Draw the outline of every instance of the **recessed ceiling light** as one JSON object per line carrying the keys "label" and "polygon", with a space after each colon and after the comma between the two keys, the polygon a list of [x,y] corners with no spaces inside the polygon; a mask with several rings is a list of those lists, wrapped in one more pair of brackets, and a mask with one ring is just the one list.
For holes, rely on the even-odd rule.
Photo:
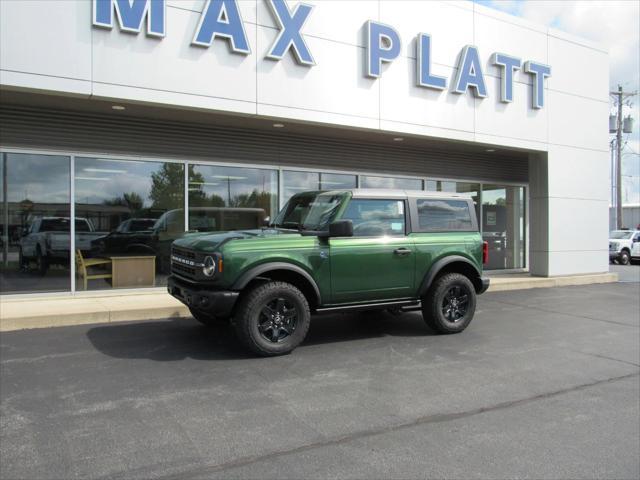
{"label": "recessed ceiling light", "polygon": [[495,152],[497,150],[493,149],[487,149],[484,151],[491,153],[491,152]]}
{"label": "recessed ceiling light", "polygon": [[274,123],[273,126],[275,128],[283,128],[284,126],[284,124],[280,123]]}
{"label": "recessed ceiling light", "polygon": [[394,136],[393,141],[400,142],[401,142],[405,139],[402,137],[395,137]]}
{"label": "recessed ceiling light", "polygon": [[118,111],[122,111],[126,109],[126,107],[121,105],[112,105],[111,109]]}

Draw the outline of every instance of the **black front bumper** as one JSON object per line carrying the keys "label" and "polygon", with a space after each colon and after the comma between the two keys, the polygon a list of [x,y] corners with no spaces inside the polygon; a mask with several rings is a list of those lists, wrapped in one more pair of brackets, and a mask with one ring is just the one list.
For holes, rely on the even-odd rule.
{"label": "black front bumper", "polygon": [[230,316],[239,295],[238,291],[200,289],[196,285],[192,285],[182,281],[172,275],[167,279],[167,292],[189,307],[212,315],[216,317],[222,318]]}
{"label": "black front bumper", "polygon": [[481,287],[477,292],[477,294],[481,294],[485,292],[489,288],[490,282],[490,278],[486,277],[481,277],[480,279],[481,283]]}

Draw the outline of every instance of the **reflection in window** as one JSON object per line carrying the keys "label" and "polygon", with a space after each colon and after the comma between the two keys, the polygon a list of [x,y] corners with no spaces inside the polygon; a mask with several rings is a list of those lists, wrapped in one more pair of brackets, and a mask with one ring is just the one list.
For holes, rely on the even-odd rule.
{"label": "reflection in window", "polygon": [[277,212],[277,199],[278,183],[276,170],[208,165],[189,165],[189,230],[202,232],[260,228],[266,216],[273,217]]}
{"label": "reflection in window", "polygon": [[423,190],[423,183],[421,179],[387,177],[366,175],[362,175],[360,178],[360,186],[363,188],[376,188],[391,189],[414,190]]}
{"label": "reflection in window", "polygon": [[320,190],[330,190],[349,189],[356,188],[356,175],[328,173],[320,172]]}
{"label": "reflection in window", "polygon": [[356,175],[319,172],[295,171],[283,171],[283,202],[286,202],[292,196],[297,193],[308,191],[349,189],[356,188]]}
{"label": "reflection in window", "polygon": [[352,220],[353,226],[354,236],[370,236],[401,235],[405,235],[405,224],[404,201],[400,200],[366,199],[353,199],[349,203],[344,213],[341,218],[344,219]]}
{"label": "reflection in window", "polygon": [[70,158],[62,156],[2,153],[0,164],[0,199],[3,205],[0,214],[1,237],[0,293],[63,291],[70,289]]}
{"label": "reflection in window", "polygon": [[524,264],[525,241],[524,210],[524,188],[498,185],[483,185],[482,195],[483,201],[482,229],[483,233],[483,239],[489,243],[489,263],[485,268],[492,269],[522,268]]}
{"label": "reflection in window", "polygon": [[472,222],[468,202],[461,200],[418,199],[417,203],[419,227],[421,231],[468,231],[472,230]]}
{"label": "reflection in window", "polygon": [[153,162],[92,158],[75,158],[76,250],[77,289],[128,288],[163,284],[170,271],[169,253],[172,241],[184,235],[184,165],[176,163]]}

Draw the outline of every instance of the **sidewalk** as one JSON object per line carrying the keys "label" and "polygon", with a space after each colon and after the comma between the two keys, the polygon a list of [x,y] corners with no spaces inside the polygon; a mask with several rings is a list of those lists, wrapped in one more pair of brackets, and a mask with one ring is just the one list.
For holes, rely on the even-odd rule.
{"label": "sidewalk", "polygon": [[[0,299],[0,332],[33,328],[41,328],[99,323],[104,323],[186,317],[190,316],[189,309],[164,291],[143,292],[118,295],[97,293],[92,296],[83,295]],[[490,275],[491,283],[488,292],[575,285],[616,282],[619,276],[614,273],[598,274],[545,278],[547,277],[533,277],[527,274],[502,274]]]}

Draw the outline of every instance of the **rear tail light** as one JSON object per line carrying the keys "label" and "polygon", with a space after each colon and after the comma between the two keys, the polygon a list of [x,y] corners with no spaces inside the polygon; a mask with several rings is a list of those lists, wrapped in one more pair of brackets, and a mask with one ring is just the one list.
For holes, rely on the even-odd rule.
{"label": "rear tail light", "polygon": [[488,242],[486,241],[483,242],[482,255],[482,260],[483,264],[487,264],[489,260],[489,249]]}

